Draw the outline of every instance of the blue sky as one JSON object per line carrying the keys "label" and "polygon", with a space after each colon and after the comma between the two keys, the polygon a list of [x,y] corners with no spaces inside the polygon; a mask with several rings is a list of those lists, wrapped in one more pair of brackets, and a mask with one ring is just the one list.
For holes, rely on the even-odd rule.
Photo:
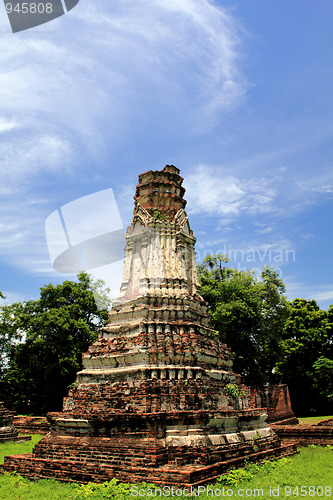
{"label": "blue sky", "polygon": [[130,224],[135,186],[139,173],[173,164],[180,168],[186,190],[187,210],[197,241],[197,256],[200,261],[208,252],[229,251],[233,267],[259,269],[265,264],[278,268],[287,287],[287,298],[303,297],[316,300],[325,310],[333,301],[332,238],[333,174],[332,164],[333,68],[332,62],[333,32],[333,3],[329,0],[215,0],[82,0],[71,12],[48,24],[16,34],[11,32],[4,6],[0,4],[0,200],[0,288],[10,301],[37,298],[42,284],[57,283],[74,276],[57,273],[52,268],[45,236],[45,220],[54,210],[81,197],[112,187],[124,225]]}

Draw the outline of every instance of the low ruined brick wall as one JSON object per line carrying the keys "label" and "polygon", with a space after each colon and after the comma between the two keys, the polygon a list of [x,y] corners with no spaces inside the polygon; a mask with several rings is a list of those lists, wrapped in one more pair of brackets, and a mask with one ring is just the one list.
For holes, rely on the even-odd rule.
{"label": "low ruined brick wall", "polygon": [[307,446],[312,444],[317,445],[333,445],[333,426],[325,426],[297,425],[272,425],[271,427],[281,439],[284,444],[296,444],[300,446]]}
{"label": "low ruined brick wall", "polygon": [[266,386],[262,388],[251,387],[251,396],[253,400],[252,404],[257,407],[266,408],[268,416],[267,421],[268,423],[279,422],[286,424],[298,424],[298,421],[292,409],[288,386],[285,383],[280,385],[276,385]]}
{"label": "low ruined brick wall", "polygon": [[48,422],[46,417],[17,416],[13,416],[13,424],[19,433],[24,434],[47,434],[50,429],[50,425]]}

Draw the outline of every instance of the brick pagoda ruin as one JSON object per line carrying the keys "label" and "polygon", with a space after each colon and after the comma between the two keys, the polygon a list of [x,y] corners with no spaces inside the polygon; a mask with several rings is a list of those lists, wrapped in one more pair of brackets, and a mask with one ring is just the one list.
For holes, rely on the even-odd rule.
{"label": "brick pagoda ruin", "polygon": [[61,480],[88,481],[105,481],[115,477],[121,481],[132,483],[144,481],[167,485],[196,485],[212,482],[230,467],[243,464],[245,459],[254,461],[294,453],[294,445],[281,445],[281,441],[266,424],[266,413],[258,404],[256,392],[242,384],[239,375],[233,371],[233,354],[210,327],[207,306],[199,293],[194,250],[195,241],[185,210],[183,180],[176,167],[167,165],[162,171],[149,171],[140,175],[136,190],[134,216],[126,236],[126,251],[123,280],[118,298],[114,301],[108,324],[101,331],[99,337],[83,355],[83,369],[77,375],[76,382],[65,399],[62,413],[48,413],[52,429],[35,447],[33,454],[7,457],[4,466],[6,471],[16,471],[30,478],[53,477]]}
{"label": "brick pagoda ruin", "polygon": [[16,429],[13,424],[13,416],[4,405],[5,404],[0,400],[0,442],[20,440],[18,433]]}

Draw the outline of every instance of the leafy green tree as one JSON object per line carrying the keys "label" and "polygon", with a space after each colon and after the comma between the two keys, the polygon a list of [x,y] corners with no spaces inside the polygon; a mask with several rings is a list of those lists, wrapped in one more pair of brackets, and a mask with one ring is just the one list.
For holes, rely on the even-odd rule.
{"label": "leafy green tree", "polygon": [[327,311],[321,310],[314,300],[297,299],[288,303],[285,293],[285,286],[282,280],[274,270],[265,266],[258,280],[249,271],[241,272],[227,267],[228,259],[225,255],[217,254],[212,256],[208,255],[198,267],[199,278],[201,285],[201,294],[208,303],[212,319],[212,325],[219,333],[221,340],[225,342],[236,355],[234,367],[242,376],[246,383],[254,385],[285,383],[289,385],[293,408],[299,414],[307,414],[311,409],[323,412],[331,412],[329,405],[333,398],[333,305]]}
{"label": "leafy green tree", "polygon": [[318,360],[314,363],[313,367],[317,376],[318,382],[318,386],[319,392],[331,402],[333,401],[333,360],[322,356],[317,359]]}
{"label": "leafy green tree", "polygon": [[8,367],[5,374],[5,382],[8,393],[19,411],[37,414],[60,410],[62,406],[62,398],[67,394],[69,385],[75,380],[76,372],[81,369],[81,355],[97,337],[99,328],[107,321],[107,310],[98,312],[92,291],[92,286],[97,287],[102,294],[101,283],[90,284],[89,276],[85,273],[78,273],[78,282],[66,281],[62,284],[55,286],[50,284],[41,288],[40,299],[4,307],[2,311],[2,318],[8,328],[21,338],[21,342],[10,346],[8,354]]}
{"label": "leafy green tree", "polygon": [[212,256],[208,255],[198,269],[201,286],[200,293],[208,303],[210,312],[212,316],[212,327],[218,330],[221,340],[227,344],[236,355],[233,368],[242,375],[247,383],[260,384],[264,381],[263,374],[258,362],[259,353],[258,338],[258,332],[260,325],[260,318],[261,302],[260,289],[253,274],[228,268],[224,265],[228,262],[227,256],[217,254]]}
{"label": "leafy green tree", "polygon": [[258,336],[258,342],[260,354],[259,362],[261,369],[264,374],[265,381],[271,384],[278,382],[278,377],[275,371],[275,367],[282,354],[282,338],[285,323],[290,313],[290,306],[285,295],[285,286],[282,280],[274,270],[265,266],[261,274],[259,283],[261,299],[261,314],[260,326]]}
{"label": "leafy green tree", "polygon": [[[15,322],[15,318],[13,312],[12,307],[7,306],[0,303],[0,392],[3,393],[2,387],[3,383],[3,379],[5,371],[8,361],[8,357],[11,346],[21,338],[20,333],[18,330],[18,326]],[[6,298],[0,290],[0,298],[4,299]]]}
{"label": "leafy green tree", "polygon": [[[317,376],[320,367],[317,360],[322,357],[331,359],[333,354],[333,341],[332,330],[329,320],[329,314],[325,311],[320,309],[315,300],[308,300],[296,298],[291,303],[291,309],[283,331],[282,354],[281,360],[277,364],[277,372],[283,381],[289,385],[290,392],[294,410],[299,415],[306,414],[311,410],[328,411],[327,398],[319,394]],[[317,373],[313,365],[317,362]]]}
{"label": "leafy green tree", "polygon": [[198,272],[201,285],[201,294],[208,303],[212,319],[212,326],[219,331],[221,340],[226,343],[236,355],[234,367],[244,378],[247,384],[261,385],[267,382],[274,383],[277,378],[274,368],[281,354],[281,340],[284,324],[289,313],[289,308],[287,300],[284,294],[285,287],[283,282],[276,272],[268,267],[264,267],[261,277],[257,279],[250,271],[240,271],[227,267],[228,258],[220,253],[212,256],[208,255],[198,267]]}

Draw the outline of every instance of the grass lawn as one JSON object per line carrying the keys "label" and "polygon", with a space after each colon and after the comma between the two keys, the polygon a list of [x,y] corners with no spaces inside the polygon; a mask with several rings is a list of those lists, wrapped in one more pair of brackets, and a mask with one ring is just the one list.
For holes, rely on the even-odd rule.
{"label": "grass lawn", "polygon": [[25,441],[19,442],[11,441],[0,443],[0,464],[4,464],[4,457],[9,455],[18,454],[31,453],[34,446],[44,435],[40,435],[34,434],[36,435],[31,435],[31,441]]}
{"label": "grass lawn", "polygon": [[300,424],[304,424],[311,425],[316,424],[322,421],[327,420],[331,418],[333,418],[333,416],[317,416],[313,417],[305,417],[303,418],[299,417],[298,419]]}
{"label": "grass lawn", "polygon": [[[231,497],[252,497],[265,499],[280,498],[291,498],[295,500],[298,496],[308,498],[333,498],[333,446],[321,447],[311,446],[301,449],[298,455],[260,464],[249,464],[246,468],[233,470],[229,474],[222,476],[217,483],[203,490],[192,497],[201,499]],[[96,499],[126,499],[177,498],[184,499],[189,498],[189,491],[165,489],[163,497],[161,488],[143,483],[139,485],[132,486],[119,483],[114,480],[100,485],[91,483],[87,485],[66,484],[51,480],[43,480],[32,482],[16,474],[2,474],[0,478],[0,499],[10,500],[15,499],[71,500]],[[33,436],[33,442],[16,443],[16,442],[0,444],[0,461],[5,455],[31,452],[33,445],[41,436]]]}

